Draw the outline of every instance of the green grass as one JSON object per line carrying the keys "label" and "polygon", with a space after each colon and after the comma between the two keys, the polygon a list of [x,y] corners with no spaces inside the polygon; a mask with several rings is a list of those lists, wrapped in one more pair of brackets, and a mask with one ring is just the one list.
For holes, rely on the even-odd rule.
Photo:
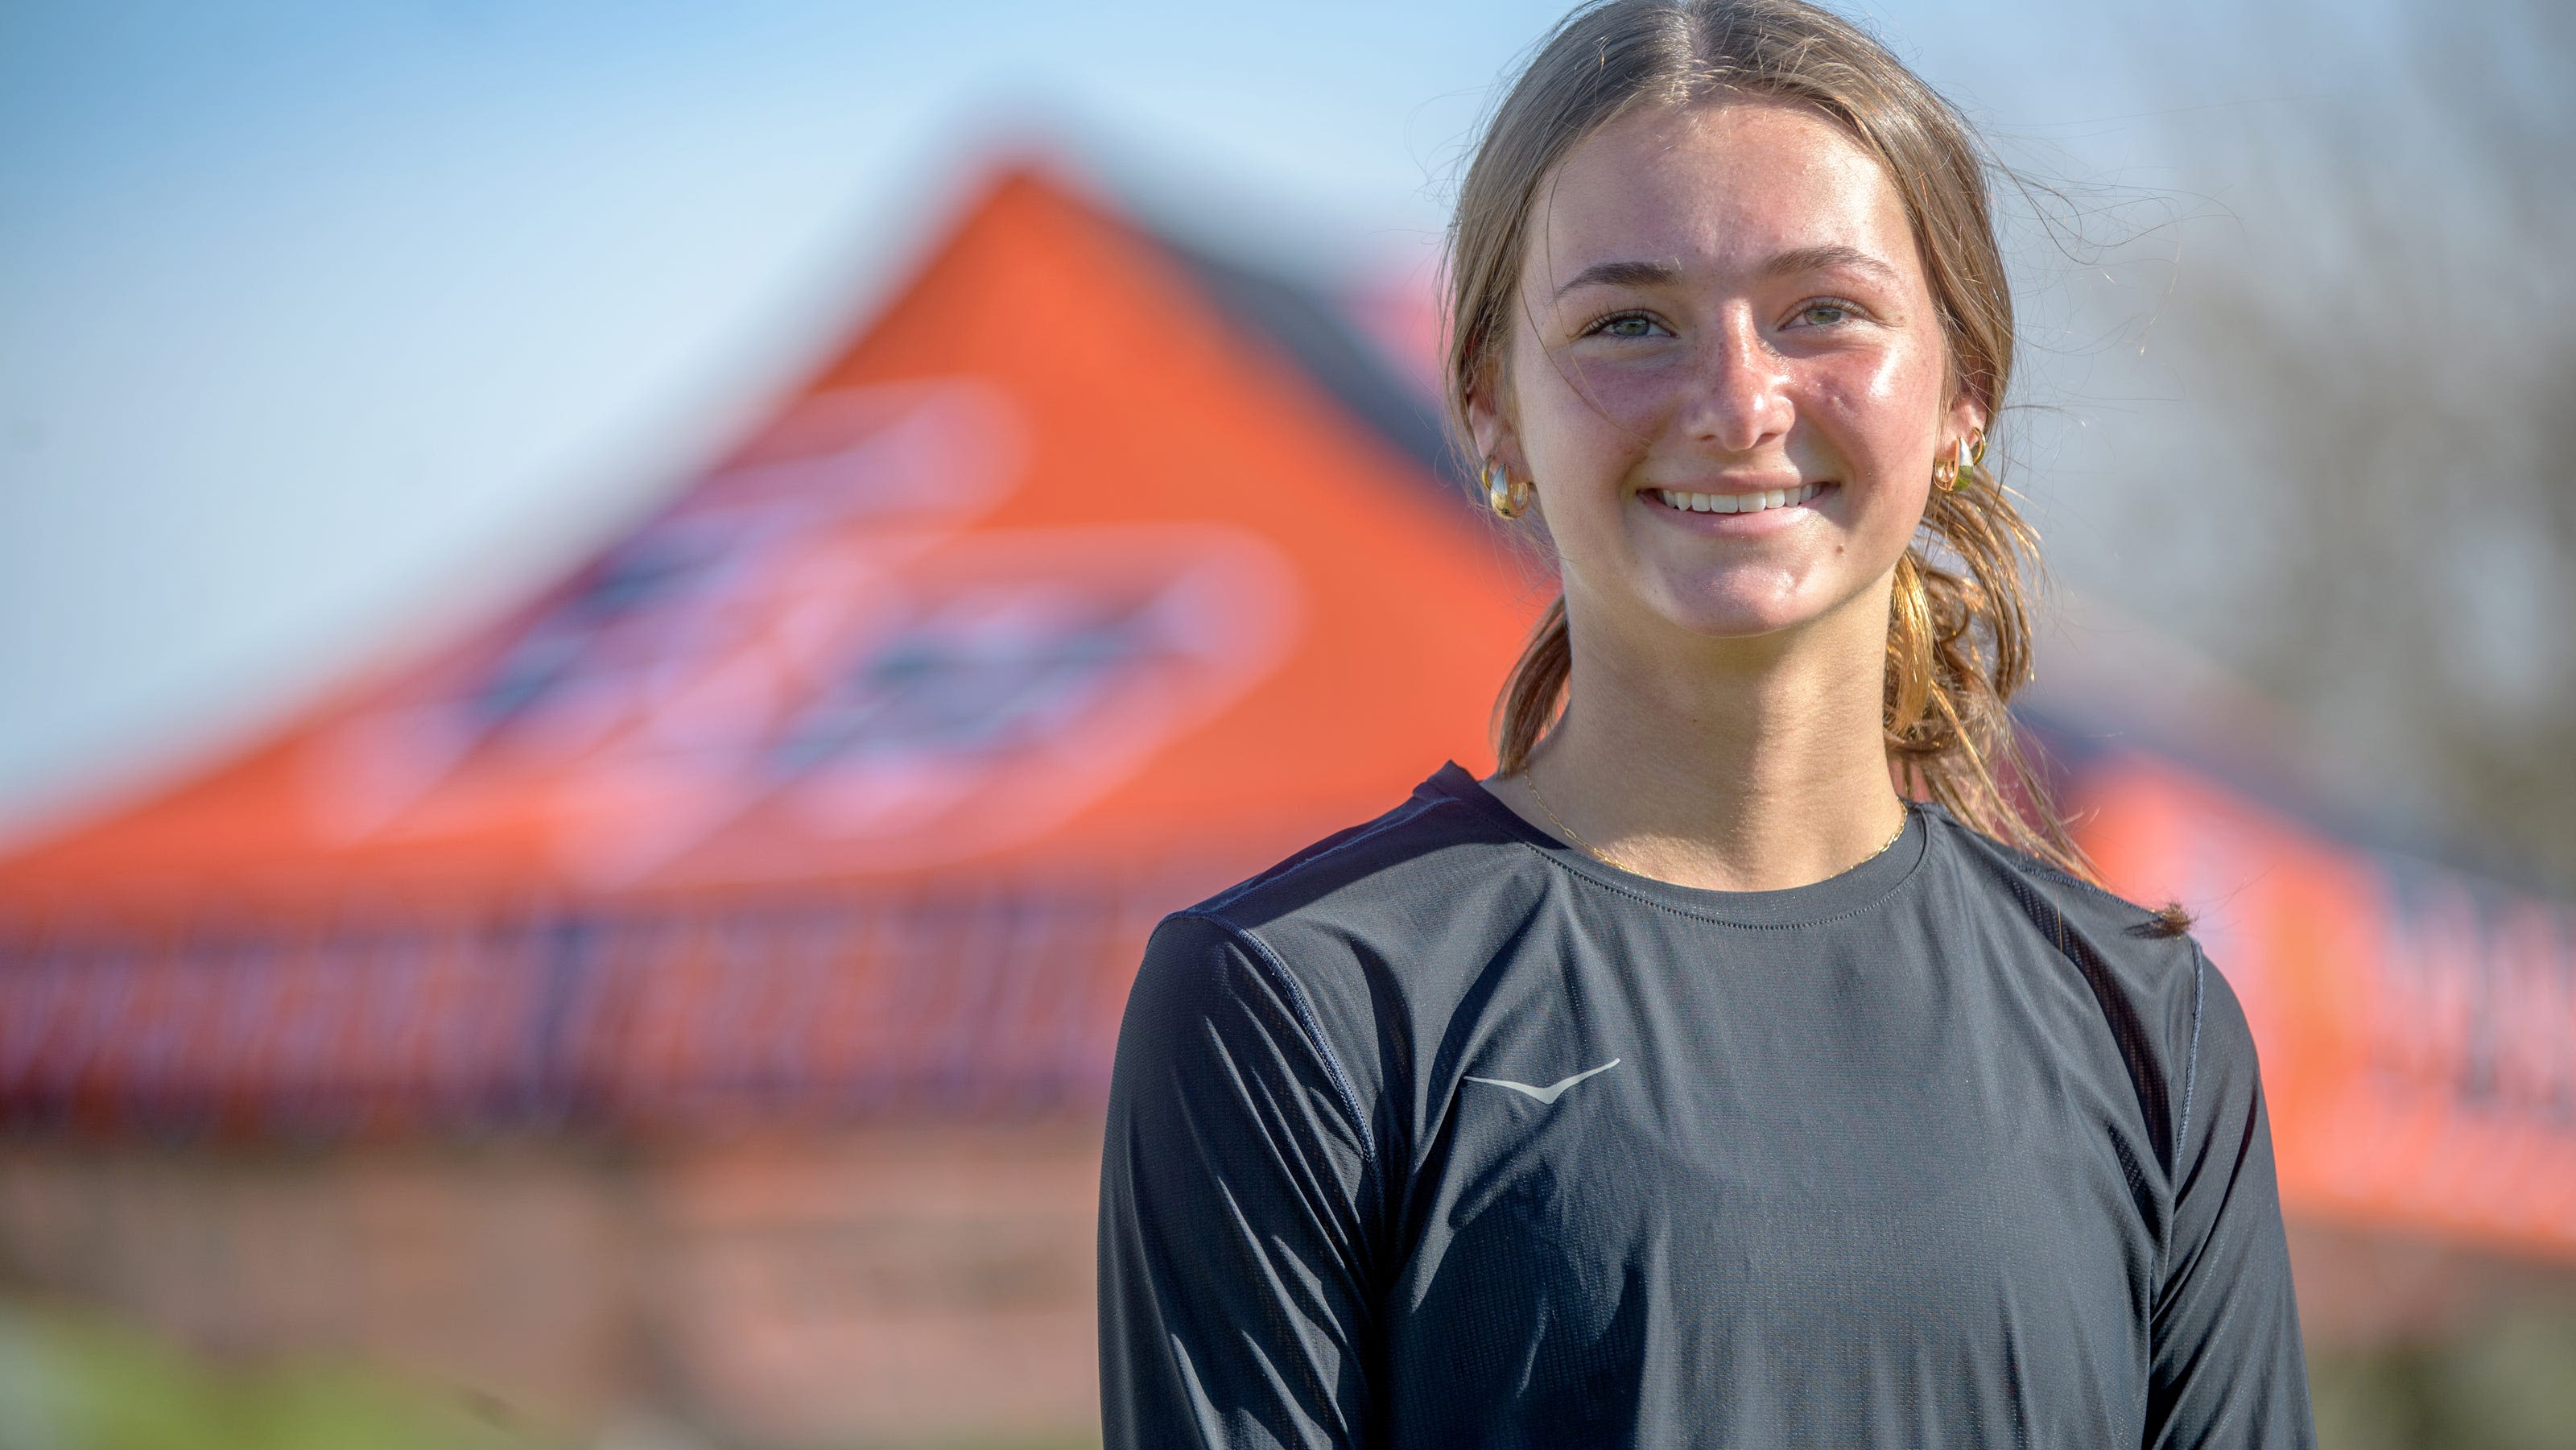
{"label": "green grass", "polygon": [[106,1317],[20,1301],[0,1301],[0,1445],[12,1450],[450,1450],[540,1450],[542,1443],[508,1431],[479,1416],[467,1405],[353,1364],[312,1355],[227,1365]]}
{"label": "green grass", "polygon": [[2316,1358],[2310,1376],[2322,1450],[2565,1450],[2576,1445],[2576,1308],[2554,1312],[2534,1310],[2507,1315],[2451,1340]]}

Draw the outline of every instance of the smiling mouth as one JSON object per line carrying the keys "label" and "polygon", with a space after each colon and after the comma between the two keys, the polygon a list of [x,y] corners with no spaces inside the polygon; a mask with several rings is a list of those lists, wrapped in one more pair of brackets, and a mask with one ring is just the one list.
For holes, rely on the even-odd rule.
{"label": "smiling mouth", "polygon": [[1665,489],[1647,489],[1645,495],[1676,511],[1712,513],[1752,513],[1802,504],[1811,500],[1830,484],[1815,482],[1788,489],[1761,491],[1738,494],[1707,494]]}

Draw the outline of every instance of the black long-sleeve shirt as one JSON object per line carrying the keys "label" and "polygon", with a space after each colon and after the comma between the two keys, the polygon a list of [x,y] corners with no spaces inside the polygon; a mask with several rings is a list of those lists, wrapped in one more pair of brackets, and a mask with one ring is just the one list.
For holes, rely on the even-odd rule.
{"label": "black long-sleeve shirt", "polygon": [[2159,933],[2148,912],[1992,843],[1934,807],[1915,806],[1896,845],[1839,877],[1793,890],[1721,894],[1622,873],[1535,831],[1453,763],[1389,812],[1161,924],[1130,996],[1112,1083],[1100,1220],[1102,1394],[1108,1446],[1354,1446],[2309,1447],[2313,1433],[2255,1050],[2236,999],[2189,938]]}

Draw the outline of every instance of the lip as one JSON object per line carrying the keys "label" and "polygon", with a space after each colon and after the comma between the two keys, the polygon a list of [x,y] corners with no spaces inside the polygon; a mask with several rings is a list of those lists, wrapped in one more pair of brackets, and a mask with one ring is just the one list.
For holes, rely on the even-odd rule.
{"label": "lip", "polygon": [[1662,503],[1651,490],[1641,490],[1631,496],[1637,505],[1657,516],[1665,525],[1708,536],[1746,538],[1763,536],[1791,528],[1816,516],[1822,505],[1839,494],[1839,482],[1822,481],[1815,496],[1803,503],[1763,509],[1757,512],[1728,514],[1677,510]]}

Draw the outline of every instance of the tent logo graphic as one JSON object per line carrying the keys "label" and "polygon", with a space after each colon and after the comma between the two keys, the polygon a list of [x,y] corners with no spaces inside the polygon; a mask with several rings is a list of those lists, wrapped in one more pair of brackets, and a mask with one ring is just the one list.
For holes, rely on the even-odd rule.
{"label": "tent logo graphic", "polygon": [[1007,494],[1021,471],[1018,418],[1006,399],[987,383],[945,380],[828,391],[800,402],[739,457],[617,543],[526,615],[342,726],[326,744],[311,800],[320,821],[346,839],[401,833],[425,796],[472,794],[478,780],[547,771],[610,754],[746,670],[791,674],[820,667],[808,657],[833,610],[847,610],[883,569],[960,532]]}
{"label": "tent logo graphic", "polygon": [[325,806],[352,835],[389,838],[541,809],[559,861],[581,879],[613,885],[672,867],[697,850],[759,850],[727,834],[819,843],[902,867],[953,859],[1044,830],[1124,778],[1175,732],[1199,721],[1275,664],[1294,614],[1295,572],[1258,534],[1212,522],[1147,522],[1024,529],[972,528],[1010,489],[1011,407],[996,388],[948,382],[829,392],[788,416],[749,454],[611,549],[525,621],[348,727],[322,790]]}

